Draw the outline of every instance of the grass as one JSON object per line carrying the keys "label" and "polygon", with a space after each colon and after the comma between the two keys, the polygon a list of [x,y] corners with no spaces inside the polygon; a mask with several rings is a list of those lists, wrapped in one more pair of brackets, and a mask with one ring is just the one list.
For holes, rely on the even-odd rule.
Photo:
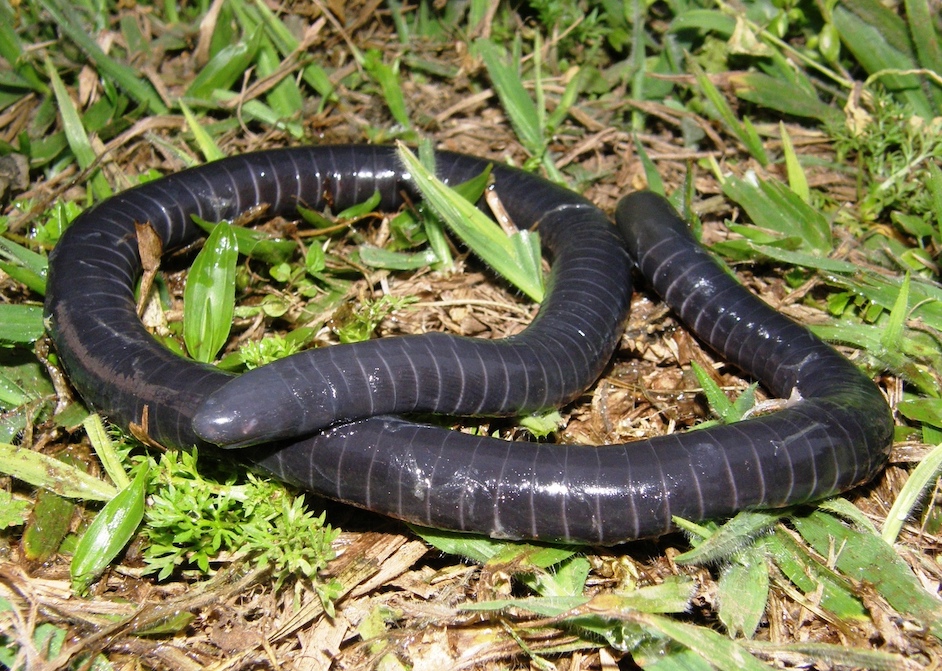
{"label": "grass", "polygon": [[[895,12],[873,0],[753,2],[734,7],[718,0],[658,4],[544,0],[517,7],[485,2],[359,5],[332,14],[318,3],[275,11],[259,0],[193,4],[0,0],[0,472],[0,524],[6,549],[0,564],[0,663],[27,668],[119,668],[133,658],[146,669],[220,665],[297,668],[315,663],[340,667],[620,668],[922,668],[942,659],[937,487],[942,436],[942,290],[937,282],[942,229],[942,27],[928,0],[908,0]],[[505,542],[419,529],[316,501],[192,453],[154,455],[120,432],[106,432],[68,397],[39,339],[46,254],[76,213],[118,189],[218,156],[300,142],[400,140],[430,143],[521,165],[577,189],[610,211],[621,193],[647,184],[666,192],[754,291],[844,349],[884,387],[899,419],[891,464],[876,482],[812,508],[744,513],[729,521],[678,521],[686,533],[604,550]],[[278,220],[253,228],[203,222],[216,238],[188,280],[193,301],[227,302],[224,283],[241,291],[233,325],[202,322],[184,307],[180,273],[157,275],[159,335],[167,344],[234,369],[255,366],[304,346],[438,328],[475,335],[506,335],[532,316],[533,307],[445,237],[440,221],[422,211],[383,217],[366,203],[342,214],[300,213],[306,225]],[[722,367],[648,300],[640,300],[606,379],[564,412],[560,440],[617,442],[711,421],[702,399],[726,422],[747,413],[753,389]],[[507,255],[535,268],[529,244],[489,240]],[[473,428],[515,438],[522,429],[497,421]],[[232,264],[233,245],[253,259]],[[523,290],[537,297],[541,289],[527,278]]]}

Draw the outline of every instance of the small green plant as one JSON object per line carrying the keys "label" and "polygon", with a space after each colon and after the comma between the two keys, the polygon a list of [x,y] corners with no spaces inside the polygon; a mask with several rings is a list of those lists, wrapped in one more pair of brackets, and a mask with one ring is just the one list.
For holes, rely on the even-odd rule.
{"label": "small green plant", "polygon": [[334,330],[341,343],[351,343],[364,341],[369,339],[381,321],[394,312],[412,303],[417,302],[417,298],[409,296],[403,297],[386,294],[375,300],[363,302],[349,315],[349,319],[336,326]]}
{"label": "small green plant", "polygon": [[256,565],[270,570],[278,588],[291,576],[298,575],[316,583],[316,573],[335,556],[331,546],[339,531],[324,523],[324,515],[316,515],[306,510],[303,497],[294,497],[282,486],[247,474],[244,484],[237,484],[234,475],[220,483],[206,478],[197,468],[198,455],[195,451],[169,451],[162,456],[155,469],[142,534],[148,542],[144,555],[147,571],[158,574],[158,579],[164,579],[183,566],[192,565],[207,573],[221,552],[240,553]]}
{"label": "small green plant", "polygon": [[897,216],[894,220],[908,233],[918,234],[924,229],[914,225],[909,217],[917,217],[925,221],[928,234],[939,243],[938,228],[932,229],[933,219],[941,214],[932,181],[933,169],[937,172],[942,161],[942,119],[925,120],[914,113],[909,106],[896,100],[879,87],[874,87],[867,92],[868,103],[858,107],[854,122],[832,125],[829,130],[834,139],[839,161],[852,160],[857,164],[858,189],[861,193],[858,215],[863,222],[872,222],[895,210],[908,216],[901,219]]}

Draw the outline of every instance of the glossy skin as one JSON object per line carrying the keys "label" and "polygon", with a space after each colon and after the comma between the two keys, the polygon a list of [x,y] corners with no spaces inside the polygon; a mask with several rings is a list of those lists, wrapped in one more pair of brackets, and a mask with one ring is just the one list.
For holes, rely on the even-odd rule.
{"label": "glossy skin", "polygon": [[[601,212],[576,194],[502,165],[494,168],[496,191],[518,226],[537,226],[554,266],[540,316],[520,335],[501,341],[478,341],[435,333],[312,351],[233,380],[214,368],[180,359],[156,343],[135,316],[132,288],[140,271],[133,222],[150,221],[170,250],[198,237],[190,213],[211,220],[229,218],[261,202],[273,213],[291,213],[298,202],[318,209],[327,200],[337,209],[362,201],[379,189],[385,209],[398,206],[403,189],[415,196],[392,148],[349,146],[300,148],[244,155],[167,177],[109,199],[76,220],[52,253],[46,307],[48,328],[72,383],[90,404],[123,425],[142,424],[146,406],[148,436],[166,445],[267,443],[230,453],[283,479],[320,494],[416,523],[501,537],[611,544],[669,531],[673,514],[696,520],[726,516],[744,508],[778,506],[823,498],[869,479],[884,465],[891,439],[892,418],[879,390],[849,362],[801,327],[774,312],[732,281],[694,242],[685,226],[661,198],[641,192],[623,199],[616,214],[620,237]],[[419,424],[384,413],[510,414],[552,406],[574,398],[600,374],[616,346],[630,297],[630,264],[622,236],[645,276],[701,338],[783,398],[797,389],[803,400],[772,415],[714,429],[602,447],[507,442]],[[482,160],[444,152],[438,155],[438,174],[452,184],[473,177],[487,164]]]}

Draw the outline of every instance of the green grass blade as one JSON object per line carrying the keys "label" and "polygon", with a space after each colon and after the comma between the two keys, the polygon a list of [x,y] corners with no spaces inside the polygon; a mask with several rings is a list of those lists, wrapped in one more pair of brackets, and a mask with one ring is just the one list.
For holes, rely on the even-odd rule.
{"label": "green grass blade", "polygon": [[716,382],[702,366],[695,362],[691,362],[691,367],[706,398],[709,407],[715,415],[726,421],[735,421],[740,418],[731,416],[734,409],[733,404]]}
{"label": "green grass blade", "polygon": [[153,114],[166,114],[168,109],[154,89],[141,77],[139,72],[114,60],[104,53],[92,37],[86,31],[86,27],[72,7],[68,4],[61,4],[56,0],[40,0],[40,4],[53,18],[59,29],[69,37],[89,58],[98,70],[113,80],[137,102],[147,107]]}
{"label": "green grass blade", "polygon": [[793,535],[782,528],[777,528],[774,533],[761,539],[762,544],[780,571],[803,593],[812,597],[817,604],[841,620],[858,621],[867,618],[867,612],[860,599],[854,594],[851,582],[830,566],[826,565],[811,553],[807,546]]}
{"label": "green grass blade", "polygon": [[179,104],[187,123],[202,154],[206,161],[211,161],[218,160],[225,157],[224,153],[219,147],[192,112],[187,104],[180,100]]}
{"label": "green grass blade", "polygon": [[234,312],[235,273],[238,256],[237,240],[228,222],[219,222],[207,239],[204,247],[195,260],[187,277],[184,295],[184,341],[191,356],[198,361],[205,362],[212,361],[228,339]]}
{"label": "green grass blade", "polygon": [[733,73],[730,77],[730,82],[738,98],[790,115],[816,119],[824,123],[838,123],[843,118],[840,110],[821,101],[813,92],[791,82],[759,72],[750,72],[746,73]]}
{"label": "green grass blade", "polygon": [[661,195],[666,195],[663,181],[659,172],[654,162],[650,159],[639,138],[635,135],[634,142],[636,152],[641,161],[648,189]]}
{"label": "green grass blade", "polygon": [[646,628],[659,633],[690,649],[700,657],[722,671],[768,671],[775,668],[760,661],[739,644],[708,628],[689,624],[657,614],[639,614],[635,620]]}
{"label": "green grass blade", "polygon": [[691,59],[690,62],[700,89],[711,104],[718,117],[726,126],[740,141],[753,157],[763,166],[767,165],[769,161],[763,145],[751,125],[740,122],[738,117],[732,110],[724,97],[711,81],[702,68]]}
{"label": "green grass blade", "polygon": [[536,158],[541,158],[546,148],[542,129],[539,124],[540,114],[525,88],[515,65],[507,59],[500,48],[490,40],[482,39],[474,43],[475,50],[483,59],[489,75],[500,100],[517,135],[524,147]]}
{"label": "green grass blade", "polygon": [[94,477],[75,467],[41,453],[21,447],[7,444],[0,444],[0,472],[37,487],[41,487],[67,498],[101,501],[108,501],[116,495],[117,489],[107,482]]}
{"label": "green grass blade", "polygon": [[[725,523],[715,532],[694,548],[677,556],[674,560],[679,564],[699,564],[720,561],[730,558],[750,544],[757,535],[764,532],[790,511],[786,509],[767,511],[742,511]],[[681,519],[674,521],[680,523]]]}
{"label": "green grass blade", "polygon": [[[263,0],[255,0],[255,5],[266,31],[276,48],[283,57],[287,57],[297,51],[301,45],[284,23],[276,16],[272,12]],[[324,69],[316,63],[310,63],[303,67],[301,73],[302,79],[320,95],[326,99],[335,98],[335,86]]]}
{"label": "green grass blade", "polygon": [[[532,299],[538,302],[542,300],[544,293],[542,273],[533,274],[532,254],[520,255],[518,246],[497,225],[466,199],[455,194],[438,180],[427,170],[413,153],[400,143],[399,155],[426,200],[439,212],[450,229],[489,266]],[[527,231],[520,231],[514,235],[529,239],[526,245],[532,246],[537,236]]]}
{"label": "green grass blade", "polygon": [[149,474],[148,467],[140,467],[134,480],[109,501],[105,505],[85,531],[79,541],[70,566],[73,590],[79,594],[84,593],[91,582],[95,580],[130,541],[143,519],[145,504],[145,492]]}
{"label": "green grass blade", "polygon": [[794,193],[806,203],[810,203],[810,191],[806,175],[799,161],[789,134],[783,122],[779,122],[779,126],[783,147],[783,152],[786,165],[786,171],[788,178],[789,186]]}
{"label": "green grass blade", "polygon": [[6,261],[0,261],[0,268],[14,279],[24,284],[31,290],[40,295],[45,295],[47,264],[46,257],[36,253],[6,238],[0,237],[0,257]]}
{"label": "green grass blade", "polygon": [[886,601],[902,615],[913,618],[927,629],[936,638],[942,639],[942,600],[926,591],[904,560],[879,536],[854,530],[830,515],[820,512],[813,512],[808,515],[792,517],[792,523],[803,537],[821,556],[827,557],[836,550],[835,567],[844,574],[855,580],[869,583]]}
{"label": "green grass blade", "polygon": [[879,11],[871,0],[855,0],[851,4],[857,9],[864,7],[872,12],[866,16],[875,23],[871,24],[842,4],[834,8],[833,20],[843,42],[872,77],[875,73],[886,72],[880,79],[887,89],[893,92],[902,100],[909,104],[917,114],[927,120],[933,117],[934,109],[922,90],[919,77],[909,74],[888,74],[918,68],[908,48],[908,38],[903,31],[904,41],[894,37],[899,33],[894,27],[899,19],[887,10]]}
{"label": "green grass blade", "polygon": [[0,342],[5,344],[22,345],[31,344],[41,337],[45,331],[43,323],[42,310],[40,306],[16,304],[0,304]]}
{"label": "green grass blade", "polygon": [[770,586],[769,569],[764,548],[760,545],[754,545],[737,554],[735,559],[723,571],[717,584],[718,615],[730,636],[734,638],[740,635],[751,639],[757,630],[766,608]]}
{"label": "green grass blade", "polygon": [[364,55],[362,61],[363,68],[378,85],[388,108],[394,119],[407,131],[412,128],[410,117],[406,105],[398,74],[399,64],[396,60],[391,66],[385,63],[381,52],[376,49],[370,49]]}
{"label": "green grass blade", "polygon": [[900,350],[902,346],[902,338],[905,321],[908,316],[909,293],[911,283],[910,274],[906,273],[898,294],[890,313],[889,318],[884,326],[885,330],[881,338],[881,343],[886,350]]}
{"label": "green grass blade", "polygon": [[260,46],[262,32],[256,29],[247,39],[226,47],[213,56],[187,88],[185,97],[206,100],[211,100],[213,92],[218,89],[229,90],[236,82],[241,80],[245,73],[252,65],[257,55]]}
{"label": "green grass blade", "polygon": [[359,247],[360,261],[366,265],[371,267],[402,271],[415,270],[433,265],[438,262],[438,257],[432,249],[427,249],[419,252],[411,253],[395,252],[387,249],[366,245]]}
{"label": "green grass blade", "polygon": [[44,95],[48,94],[48,88],[31,62],[27,59],[22,41],[15,31],[14,26],[16,20],[14,15],[7,3],[0,3],[0,58],[4,59],[12,68],[17,77],[23,84],[39,94]]}
{"label": "green grass blade", "polygon": [[[942,46],[940,42],[942,38],[937,32],[928,0],[905,0],[906,15],[910,32],[920,67],[929,69],[942,78]],[[937,109],[942,109],[942,82],[929,78],[928,83],[932,99]],[[938,12],[939,8],[937,4],[934,11]]]}
{"label": "green grass blade", "polygon": [[105,429],[100,416],[93,413],[87,416],[83,422],[83,426],[105,471],[117,488],[122,489],[129,485],[130,481],[123,467],[119,456],[110,437]]}
{"label": "green grass blade", "polygon": [[939,444],[920,461],[900,490],[886,518],[881,535],[882,539],[889,544],[895,543],[904,523],[911,517],[915,508],[937,481],[942,468],[942,444]]}
{"label": "green grass blade", "polygon": [[[97,157],[82,122],[80,115],[62,81],[51,62],[46,60],[47,74],[52,84],[67,141],[81,168],[88,169],[96,163]],[[112,191],[101,172],[96,170],[90,181],[91,188],[95,198],[100,200],[112,196]]]}
{"label": "green grass blade", "polygon": [[756,226],[776,232],[783,236],[799,236],[806,250],[823,255],[829,254],[833,247],[829,222],[819,211],[809,205],[784,184],[775,180],[760,180],[755,184],[733,176],[725,179],[722,186],[724,194],[742,206]]}

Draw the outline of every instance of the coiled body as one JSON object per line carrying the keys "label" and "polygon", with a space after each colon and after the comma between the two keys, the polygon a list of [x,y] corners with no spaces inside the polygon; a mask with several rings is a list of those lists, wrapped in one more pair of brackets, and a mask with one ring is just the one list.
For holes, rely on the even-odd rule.
{"label": "coiled body", "polygon": [[[220,221],[261,203],[273,214],[292,212],[297,205],[347,207],[380,191],[383,208],[395,208],[414,189],[391,147],[311,147],[246,154],[173,175],[115,196],[77,218],[52,253],[46,307],[48,328],[72,383],[89,403],[123,425],[142,424],[151,438],[170,446],[212,443],[261,445],[232,452],[283,479],[324,495],[420,524],[507,537],[610,544],[669,531],[672,515],[696,519],[725,516],[745,507],[778,506],[821,498],[867,480],[883,465],[891,438],[892,418],[879,390],[849,362],[801,327],[772,311],[726,276],[693,241],[682,222],[662,200],[650,194],[634,194],[621,202],[616,217],[621,236],[599,210],[577,195],[528,174],[496,165],[495,188],[514,221],[521,227],[536,226],[553,263],[547,296],[535,322],[515,338],[486,342],[435,334],[316,350],[234,379],[213,368],[183,360],[161,347],[143,328],[134,311],[133,288],[140,270],[134,222],[150,222],[168,250],[188,243],[199,235],[190,215]],[[649,281],[701,338],[783,398],[797,389],[803,400],[770,416],[709,430],[603,447],[506,442],[418,424],[385,413],[509,414],[547,407],[572,399],[601,373],[616,346],[630,297],[630,254]],[[437,159],[438,176],[453,184],[476,176],[488,163],[472,157],[440,152]]]}

